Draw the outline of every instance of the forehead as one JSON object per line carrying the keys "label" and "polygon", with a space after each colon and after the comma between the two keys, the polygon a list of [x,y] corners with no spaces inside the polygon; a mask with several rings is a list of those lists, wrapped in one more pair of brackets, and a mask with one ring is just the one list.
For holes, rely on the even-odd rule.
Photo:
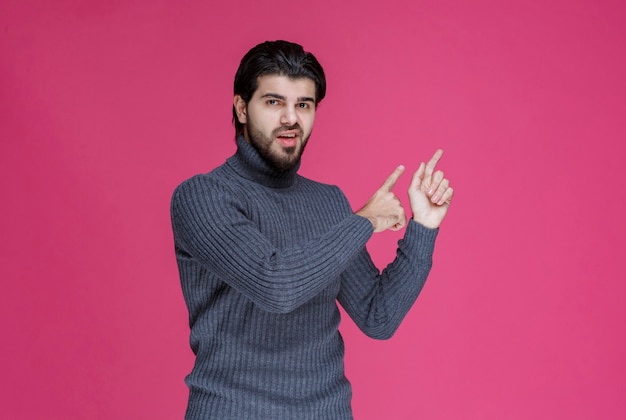
{"label": "forehead", "polygon": [[272,93],[291,99],[291,98],[296,99],[304,97],[315,98],[315,84],[313,80],[307,77],[293,78],[281,75],[264,75],[257,78],[258,84],[257,89],[253,96],[261,96]]}

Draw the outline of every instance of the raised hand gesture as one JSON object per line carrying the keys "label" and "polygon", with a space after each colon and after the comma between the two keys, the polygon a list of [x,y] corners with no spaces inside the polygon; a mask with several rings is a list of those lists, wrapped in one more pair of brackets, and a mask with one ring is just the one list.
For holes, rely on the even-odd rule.
{"label": "raised hand gesture", "polygon": [[443,154],[443,150],[437,150],[431,159],[426,164],[422,162],[413,176],[408,192],[413,216],[413,220],[429,228],[437,228],[445,217],[453,195],[453,190],[449,185],[449,180],[444,177],[444,173],[440,170],[435,171],[435,167]]}
{"label": "raised hand gesture", "polygon": [[404,170],[404,166],[399,166],[394,171],[368,201],[363,208],[356,213],[356,214],[366,218],[371,222],[374,228],[374,232],[381,232],[385,230],[399,230],[406,225],[406,218],[404,210],[400,201],[392,191],[395,184]]}

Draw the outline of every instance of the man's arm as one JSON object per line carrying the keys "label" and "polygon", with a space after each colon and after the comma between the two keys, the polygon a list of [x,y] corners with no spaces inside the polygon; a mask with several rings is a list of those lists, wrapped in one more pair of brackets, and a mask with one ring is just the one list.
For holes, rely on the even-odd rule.
{"label": "man's arm", "polygon": [[[341,220],[322,235],[312,240],[284,247],[278,247],[265,237],[253,221],[249,219],[245,205],[240,201],[237,194],[223,186],[208,183],[206,178],[195,177],[179,186],[174,193],[171,206],[174,235],[178,254],[187,254],[264,310],[282,313],[290,312],[319,294],[330,282],[336,280],[371,236],[373,231],[369,222],[363,218],[351,215]],[[329,193],[328,200],[336,200],[337,196]]]}
{"label": "man's arm", "polygon": [[432,266],[432,257],[438,229],[429,229],[412,220],[408,222],[404,238],[398,242],[396,258],[380,273],[365,248],[358,255],[342,275],[341,287],[338,297],[339,302],[360,329],[369,337],[379,339],[388,339],[393,335],[421,292]]}
{"label": "man's arm", "polygon": [[[438,150],[427,164],[422,163],[413,176],[409,189],[409,196],[414,217],[408,223],[404,238],[399,242],[396,258],[381,274],[364,248],[353,263],[342,275],[342,285],[338,299],[346,311],[364,333],[373,338],[385,339],[391,337],[398,327],[420,293],[430,271],[435,240],[439,226],[447,212],[453,193],[448,180],[444,178],[443,172],[434,170],[444,152]],[[388,205],[398,202],[391,190],[404,168],[399,166],[367,204],[385,201]],[[392,221],[377,217],[367,217],[372,221],[375,231],[380,231],[384,227],[394,230],[403,223],[403,218],[394,225]],[[382,204],[378,207],[361,209],[357,214],[370,214],[372,209],[381,208]]]}

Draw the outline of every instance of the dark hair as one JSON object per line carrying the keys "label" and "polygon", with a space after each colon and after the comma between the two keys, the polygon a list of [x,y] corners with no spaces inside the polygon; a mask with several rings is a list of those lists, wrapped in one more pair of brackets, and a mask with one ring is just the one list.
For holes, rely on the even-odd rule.
{"label": "dark hair", "polygon": [[[326,91],[326,81],[323,69],[313,54],[304,51],[303,47],[297,44],[281,40],[267,41],[257,45],[248,51],[241,61],[234,80],[234,95],[240,95],[247,104],[258,87],[258,77],[266,75],[280,75],[295,79],[302,78],[310,78],[315,84],[315,102],[316,106],[324,98]],[[237,136],[243,131],[243,126],[238,120],[234,105],[233,108],[233,119]]]}

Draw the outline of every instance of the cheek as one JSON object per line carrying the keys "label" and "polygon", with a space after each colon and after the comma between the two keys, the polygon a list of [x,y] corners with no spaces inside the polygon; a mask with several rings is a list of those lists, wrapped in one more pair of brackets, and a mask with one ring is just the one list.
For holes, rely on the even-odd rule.
{"label": "cheek", "polygon": [[272,131],[274,124],[269,121],[273,121],[272,116],[262,112],[255,110],[254,113],[248,113],[248,123],[253,126],[254,126],[256,130],[262,132],[266,135]]}
{"label": "cheek", "polygon": [[315,113],[310,113],[312,114],[306,115],[304,116],[302,120],[303,127],[302,128],[307,131],[311,131],[312,128],[315,120]]}

